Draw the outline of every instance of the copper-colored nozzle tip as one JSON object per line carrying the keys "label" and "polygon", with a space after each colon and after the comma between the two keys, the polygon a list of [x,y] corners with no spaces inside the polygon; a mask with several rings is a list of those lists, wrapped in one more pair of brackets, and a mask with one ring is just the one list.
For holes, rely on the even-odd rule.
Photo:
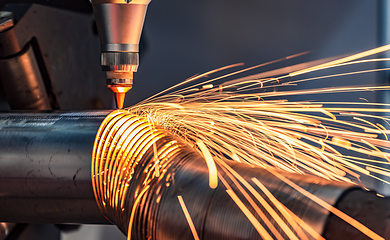
{"label": "copper-colored nozzle tip", "polygon": [[125,98],[125,94],[127,93],[114,93],[115,95],[115,100],[117,109],[122,109],[123,107],[124,102]]}
{"label": "copper-colored nozzle tip", "polygon": [[115,95],[115,100],[117,109],[122,109],[124,104],[125,97],[126,93],[133,87],[130,85],[122,86],[112,85],[108,85],[108,86]]}

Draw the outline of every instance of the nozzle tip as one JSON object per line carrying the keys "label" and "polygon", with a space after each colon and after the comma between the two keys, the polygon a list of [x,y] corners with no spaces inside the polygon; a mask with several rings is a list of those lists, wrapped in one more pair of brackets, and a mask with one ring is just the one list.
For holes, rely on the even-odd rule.
{"label": "nozzle tip", "polygon": [[115,95],[115,100],[117,109],[123,109],[124,102],[125,98],[125,94],[127,93],[114,93]]}
{"label": "nozzle tip", "polygon": [[118,109],[122,109],[123,107],[126,93],[131,89],[131,85],[125,87],[123,86],[108,85],[108,88],[114,93],[115,97],[116,106]]}

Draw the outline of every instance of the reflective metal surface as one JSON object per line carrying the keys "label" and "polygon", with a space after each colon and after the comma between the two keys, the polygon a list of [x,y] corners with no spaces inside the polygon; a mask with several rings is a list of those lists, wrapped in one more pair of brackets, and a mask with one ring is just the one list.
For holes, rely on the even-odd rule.
{"label": "reflective metal surface", "polygon": [[124,0],[120,3],[112,3],[112,1],[92,1],[94,11],[102,47],[102,52],[112,51],[113,52],[138,52],[138,47],[148,4],[149,4],[150,0],[145,0],[141,1],[133,1],[127,5]]}
{"label": "reflective metal surface", "polygon": [[7,222],[30,223],[108,223],[98,208],[93,194],[90,173],[92,147],[98,127],[108,112],[89,112],[82,113],[72,112],[74,113],[0,114],[0,221]]}
{"label": "reflective metal surface", "polygon": [[25,48],[19,54],[6,58],[0,58],[0,78],[11,108],[17,110],[23,109],[38,110],[50,110],[51,106],[37,61],[36,60],[31,44],[27,44]]}
{"label": "reflective metal surface", "polygon": [[114,71],[125,72],[130,72],[128,71],[136,72],[139,64],[139,56],[138,52],[103,52],[101,58],[101,64],[103,71],[111,71],[116,72]]}

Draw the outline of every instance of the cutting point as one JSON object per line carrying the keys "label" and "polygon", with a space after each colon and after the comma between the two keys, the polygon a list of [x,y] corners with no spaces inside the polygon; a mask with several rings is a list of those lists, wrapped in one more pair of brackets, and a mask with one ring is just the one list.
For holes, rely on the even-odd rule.
{"label": "cutting point", "polygon": [[108,85],[108,88],[114,93],[116,106],[117,109],[122,109],[123,107],[126,94],[132,87],[133,86],[129,84],[124,86],[122,84],[121,86],[115,85]]}

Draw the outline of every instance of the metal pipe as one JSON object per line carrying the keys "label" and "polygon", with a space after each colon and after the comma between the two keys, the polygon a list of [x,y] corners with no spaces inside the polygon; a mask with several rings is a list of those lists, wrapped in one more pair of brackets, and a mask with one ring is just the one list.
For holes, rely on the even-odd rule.
{"label": "metal pipe", "polygon": [[[125,234],[131,230],[131,239],[191,239],[193,235],[177,196],[183,199],[194,224],[196,230],[201,239],[262,239],[256,229],[226,190],[232,189],[245,206],[266,229],[272,235],[271,231],[250,200],[251,198],[269,219],[271,225],[277,226],[276,222],[268,214],[249,189],[252,188],[265,198],[264,194],[254,182],[252,178],[257,178],[280,202],[317,232],[330,239],[344,239],[352,231],[357,236],[356,229],[347,224],[338,224],[339,219],[289,186],[270,171],[231,161],[217,161],[219,184],[214,190],[209,187],[209,171],[204,159],[199,153],[182,141],[161,129],[153,129],[145,119],[129,115],[125,112],[117,111],[103,121],[109,112],[62,113],[24,113],[0,114],[0,221],[8,222],[83,223],[115,223]],[[379,197],[372,193],[361,190],[351,191],[358,187],[352,184],[328,181],[321,178],[302,175],[283,173],[283,176],[311,193],[359,220],[363,224],[369,226],[382,236],[388,237],[388,225],[385,220],[388,214],[389,199]],[[159,176],[155,174],[156,159],[159,159]],[[286,235],[276,227],[282,237],[287,239]],[[92,162],[93,177],[91,177],[91,158]],[[107,148],[99,148],[100,144],[104,144]]]}
{"label": "metal pipe", "polygon": [[0,114],[0,222],[35,223],[108,223],[107,219],[102,215],[96,203],[92,190],[90,168],[91,170],[91,157],[93,142],[100,124],[108,112],[91,112],[79,113],[74,113]]}

